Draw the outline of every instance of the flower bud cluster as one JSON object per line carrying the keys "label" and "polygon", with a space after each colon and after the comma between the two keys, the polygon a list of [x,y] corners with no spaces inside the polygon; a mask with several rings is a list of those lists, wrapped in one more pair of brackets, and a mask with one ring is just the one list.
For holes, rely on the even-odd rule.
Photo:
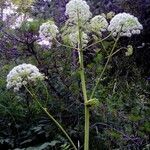
{"label": "flower bud cluster", "polygon": [[50,48],[51,46],[51,44],[53,43],[51,43],[53,39],[55,39],[58,33],[59,33],[58,28],[54,23],[53,21],[48,21],[44,23],[40,26],[39,32],[40,42],[39,40],[38,44],[43,45],[49,45]]}
{"label": "flower bud cluster", "polygon": [[90,11],[90,8],[86,1],[82,0],[71,0],[67,3],[66,8],[66,13],[65,11],[66,16],[68,16],[70,21],[75,23],[79,22],[78,21],[79,18],[82,23],[83,23],[87,21],[91,18],[92,14]]}
{"label": "flower bud cluster", "polygon": [[125,36],[130,37],[135,34],[140,34],[142,29],[143,29],[143,27],[139,22],[136,16],[135,18],[134,16],[127,13],[120,13],[116,15],[111,19],[110,24],[108,27],[108,31],[112,32],[112,34],[114,37],[118,35],[119,34],[121,36]]}
{"label": "flower bud cluster", "polygon": [[39,81],[40,79],[40,81],[44,80],[45,76],[41,73],[40,73],[38,68],[36,66],[29,64],[24,64],[26,63],[19,65],[15,67],[11,70],[7,76],[7,89],[9,89],[13,88],[14,92],[16,92],[20,90],[23,86],[25,86],[30,83],[32,84],[36,84],[38,80]]}
{"label": "flower bud cluster", "polygon": [[98,16],[93,17],[90,22],[90,25],[93,32],[102,32],[107,30],[108,24],[107,20],[105,19],[106,18],[100,15],[96,15]]}

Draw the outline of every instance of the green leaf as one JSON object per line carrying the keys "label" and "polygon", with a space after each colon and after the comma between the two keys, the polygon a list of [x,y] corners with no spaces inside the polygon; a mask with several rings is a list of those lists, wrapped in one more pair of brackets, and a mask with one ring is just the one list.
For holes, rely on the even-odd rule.
{"label": "green leaf", "polygon": [[134,122],[141,120],[141,116],[132,114],[130,115],[129,116],[129,120],[133,121]]}

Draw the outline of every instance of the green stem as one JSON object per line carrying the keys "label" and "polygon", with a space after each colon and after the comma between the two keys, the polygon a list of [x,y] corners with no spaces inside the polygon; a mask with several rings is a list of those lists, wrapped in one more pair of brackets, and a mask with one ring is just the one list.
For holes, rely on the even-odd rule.
{"label": "green stem", "polygon": [[[84,71],[83,58],[83,52],[81,51],[79,51],[79,55],[80,69],[81,69],[80,72],[81,79],[82,91],[84,99],[84,103],[86,103],[88,101],[86,88],[85,77]],[[84,106],[85,116],[85,120],[84,135],[84,150],[89,150],[89,109],[85,104]]]}
{"label": "green stem", "polygon": [[[82,41],[82,34],[80,22],[79,16],[79,12],[78,15],[78,30],[79,34],[78,41],[78,48],[79,56],[80,70],[80,74],[81,80],[82,90],[84,101],[85,104],[86,104],[87,100],[88,102],[87,93],[86,87],[85,74],[84,63],[83,56]],[[90,119],[89,111],[89,107],[88,107],[85,105],[84,106],[85,112],[85,120],[84,135],[84,150],[89,150],[89,117]]]}
{"label": "green stem", "polygon": [[58,126],[68,139],[72,145],[75,150],[77,150],[77,149],[74,143],[71,139],[70,137],[64,129],[58,122],[59,121],[55,120],[55,118],[48,112],[46,108],[42,107],[42,106],[39,102],[39,105],[51,119],[51,121],[52,119],[54,123]]}
{"label": "green stem", "polygon": [[[127,48],[126,47],[122,47],[118,49],[113,53],[112,52],[111,58],[113,56],[121,50],[127,50]],[[110,56],[105,57],[108,58]]]}
{"label": "green stem", "polygon": [[44,110],[44,111],[50,118],[58,127],[60,130],[61,128],[62,133],[63,132],[70,142],[74,149],[74,150],[78,150],[77,149],[74,143],[71,139],[70,137],[64,129],[60,124],[47,110],[47,108],[44,108],[40,102],[39,102],[34,93],[30,93],[32,92],[25,86],[25,87],[28,92],[38,104],[41,109]]}
{"label": "green stem", "polygon": [[[84,72],[83,57],[83,52],[81,51],[79,51],[79,57],[80,67],[81,71],[80,69],[81,82],[83,95],[84,99],[84,103],[86,103],[88,101],[87,96],[86,88],[85,77]],[[85,104],[84,108],[85,106],[85,126],[84,141],[84,150],[88,150],[89,148],[89,109]]]}
{"label": "green stem", "polygon": [[107,62],[106,62],[104,67],[98,79],[97,80],[96,84],[92,91],[90,98],[91,99],[92,99],[98,86],[99,82],[100,82],[105,71],[110,60],[114,50],[115,50],[116,45],[119,39],[119,35],[117,38],[118,39],[116,39],[112,49],[108,57]]}
{"label": "green stem", "polygon": [[100,44],[101,43],[103,49],[106,53],[107,55],[108,53],[106,49],[105,46],[101,40]]}
{"label": "green stem", "polygon": [[56,38],[53,39],[60,45],[67,48],[71,49],[75,49],[78,50],[76,49],[78,48],[74,47],[60,43]]}
{"label": "green stem", "polygon": [[109,35],[104,38],[99,40],[94,43],[93,43],[90,45],[89,45],[83,49],[85,50],[95,45],[104,41],[110,37],[111,36],[111,32]]}

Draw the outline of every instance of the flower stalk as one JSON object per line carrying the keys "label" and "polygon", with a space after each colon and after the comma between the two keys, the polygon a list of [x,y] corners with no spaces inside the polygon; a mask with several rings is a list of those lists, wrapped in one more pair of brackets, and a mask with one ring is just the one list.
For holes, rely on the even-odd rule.
{"label": "flower stalk", "polygon": [[107,60],[103,69],[100,75],[97,80],[96,84],[92,91],[90,98],[91,99],[92,99],[95,93],[99,83],[100,82],[105,71],[108,65],[108,63],[109,63],[115,49],[118,41],[119,39],[119,34],[118,37],[117,37],[113,46]]}
{"label": "flower stalk", "polygon": [[48,112],[47,108],[43,107],[42,105],[36,97],[36,95],[29,90],[26,86],[24,86],[27,91],[31,96],[33,99],[34,100],[36,101],[39,106],[49,117],[57,126],[60,130],[61,128],[61,130],[67,138],[71,144],[73,146],[74,150],[78,150],[74,143],[68,134],[58,121]]}

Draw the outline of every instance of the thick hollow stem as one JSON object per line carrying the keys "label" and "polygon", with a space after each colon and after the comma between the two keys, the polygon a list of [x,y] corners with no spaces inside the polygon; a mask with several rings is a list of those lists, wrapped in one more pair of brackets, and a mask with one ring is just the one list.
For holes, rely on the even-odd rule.
{"label": "thick hollow stem", "polygon": [[[79,55],[80,71],[81,83],[83,96],[84,98],[84,102],[86,105],[87,100],[88,102],[86,87],[85,74],[84,65],[83,56],[82,41],[82,34],[80,22],[79,15],[78,13],[78,30],[79,34],[78,41],[78,49]],[[84,104],[85,112],[85,120],[84,135],[84,150],[89,150],[89,117],[90,119],[89,114],[89,108],[85,105]]]}
{"label": "thick hollow stem", "polygon": [[[86,85],[84,72],[83,57],[83,52],[81,51],[79,51],[79,57],[80,67],[81,71],[80,69],[81,82],[83,95],[84,99],[84,103],[86,103],[88,101],[87,96]],[[85,127],[84,131],[85,129],[84,136],[84,150],[89,150],[89,108],[85,105],[84,104],[85,110]]]}

